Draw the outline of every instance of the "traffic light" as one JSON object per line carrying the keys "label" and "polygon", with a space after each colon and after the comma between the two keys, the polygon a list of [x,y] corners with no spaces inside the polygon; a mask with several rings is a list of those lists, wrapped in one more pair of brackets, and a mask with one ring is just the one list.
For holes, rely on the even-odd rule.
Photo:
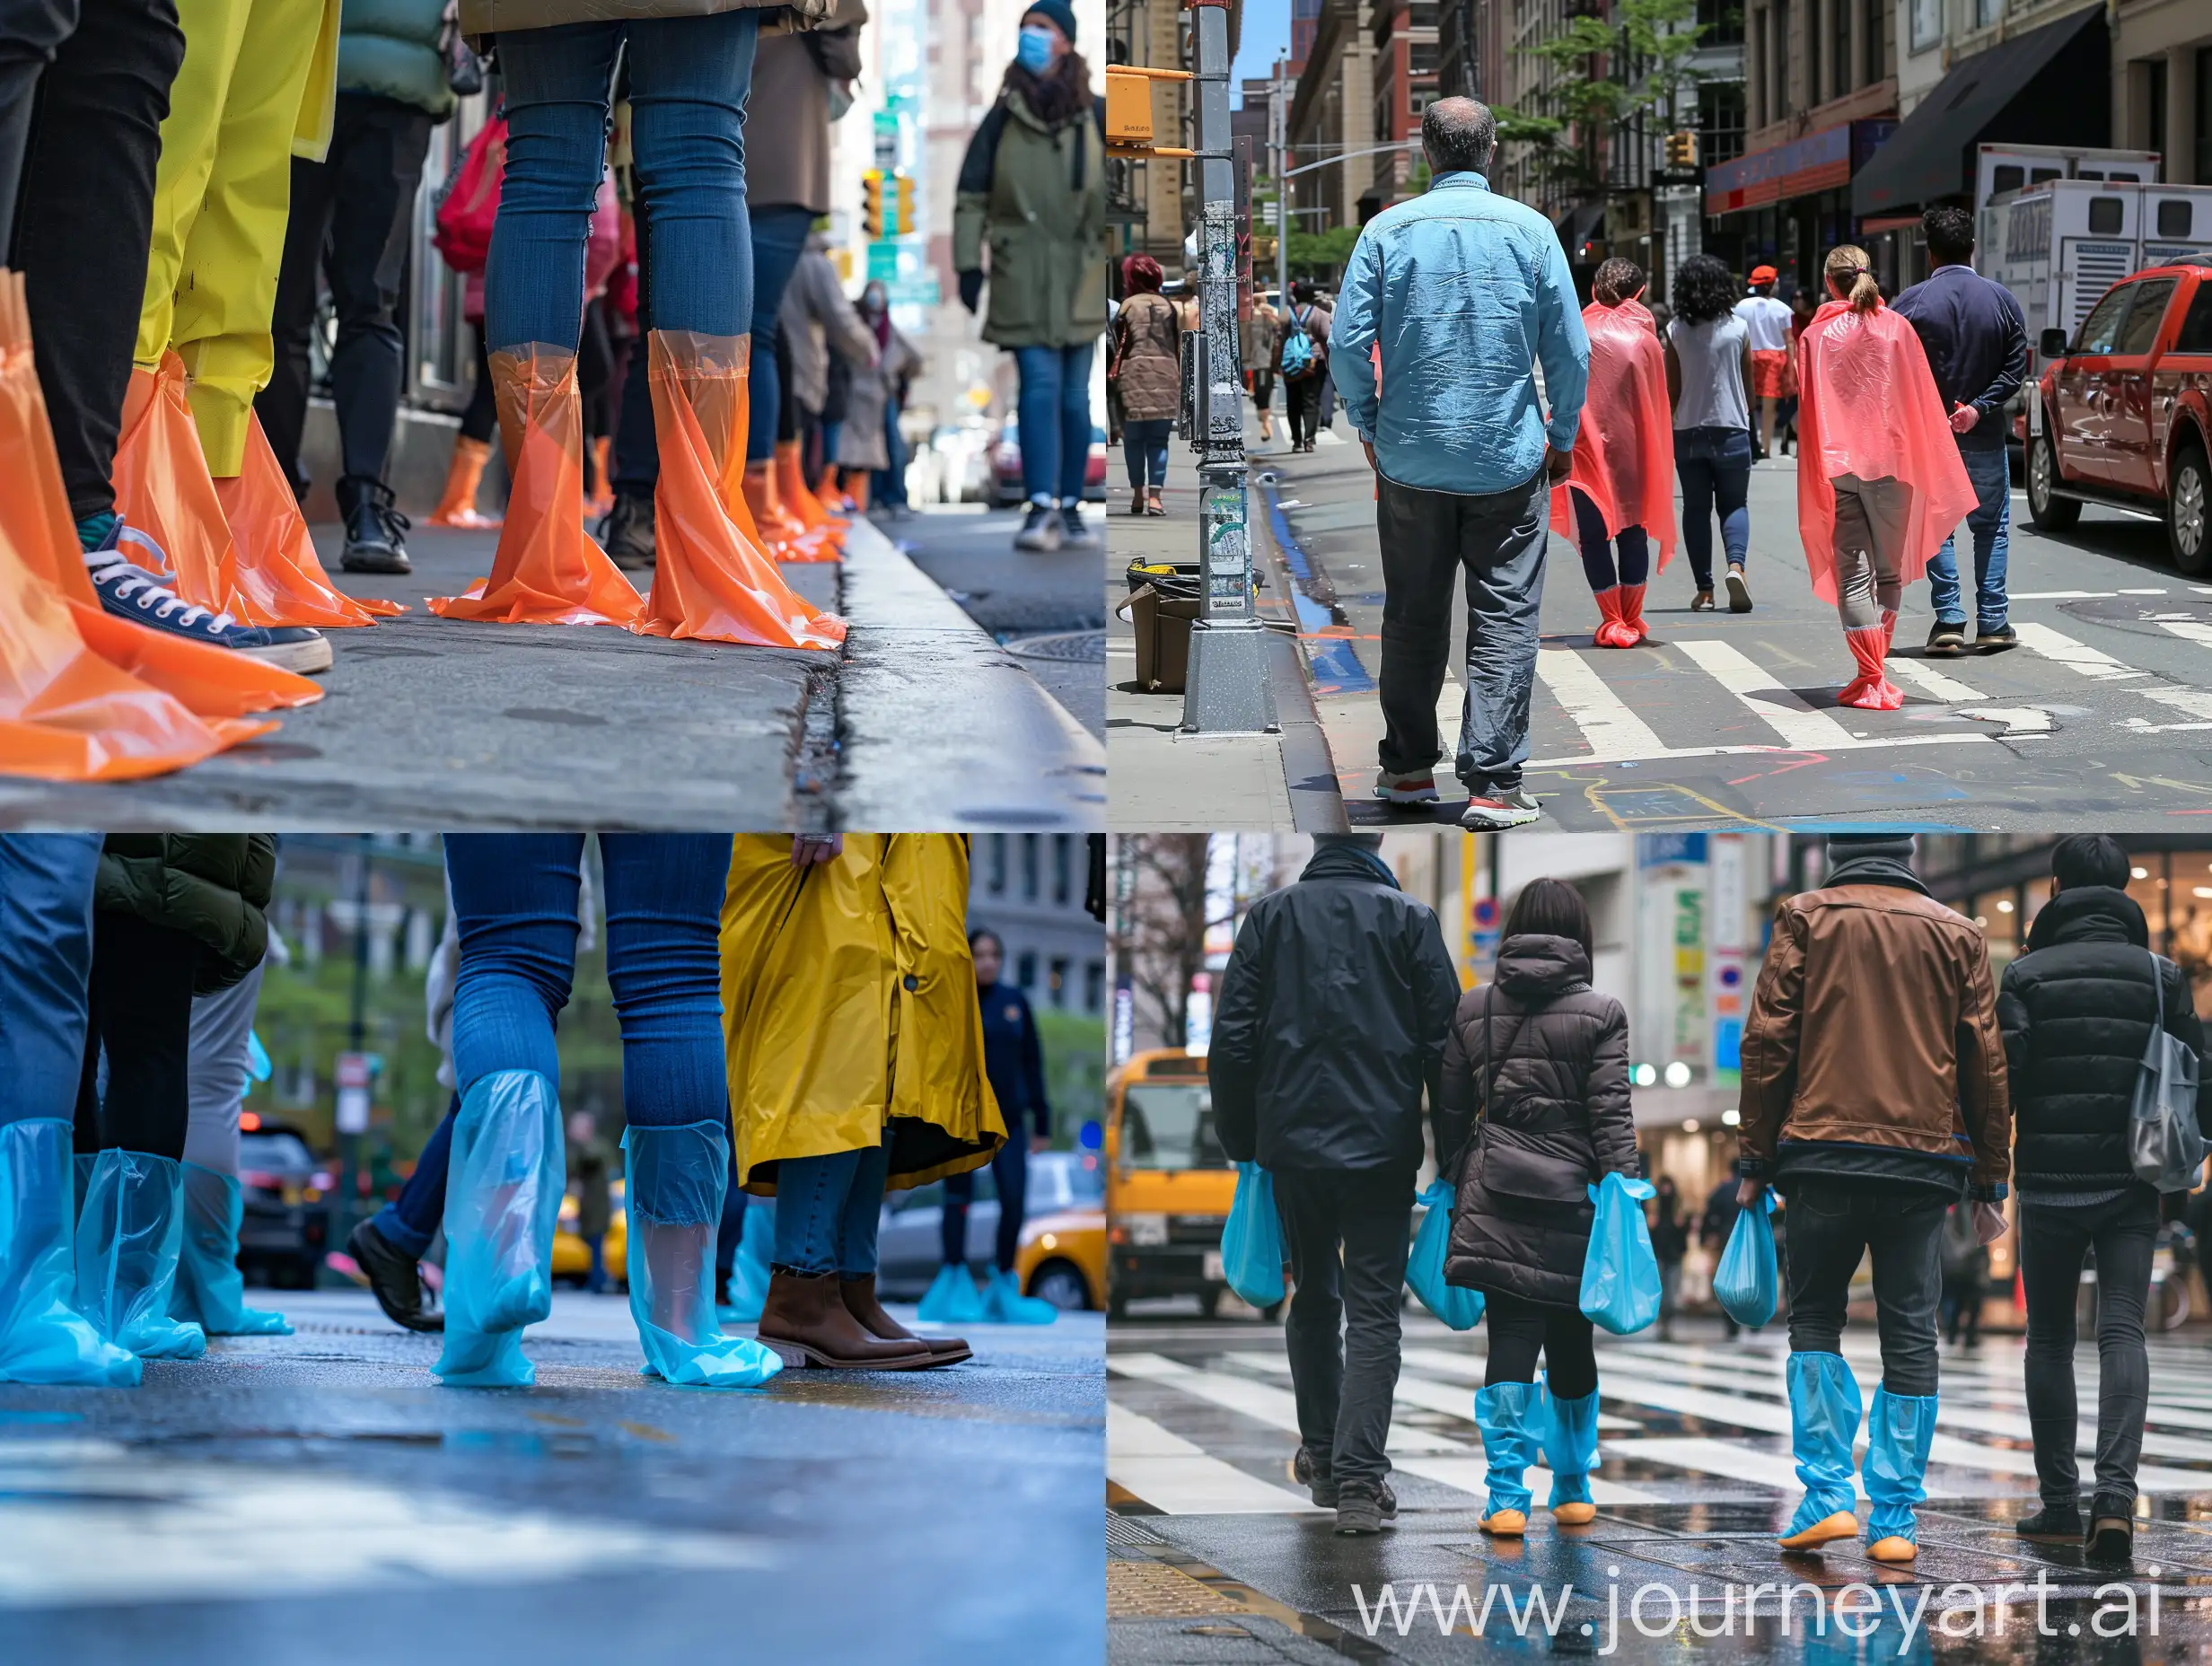
{"label": "traffic light", "polygon": [[912,233],[915,230],[914,182],[911,177],[900,173],[893,176],[895,187],[895,233],[902,236]]}
{"label": "traffic light", "polygon": [[1666,135],[1665,153],[1667,165],[1672,168],[1692,169],[1698,165],[1698,135],[1693,130],[1679,130]]}
{"label": "traffic light", "polygon": [[884,176],[880,170],[870,170],[864,176],[863,224],[867,236],[872,240],[882,239],[887,233],[884,206]]}

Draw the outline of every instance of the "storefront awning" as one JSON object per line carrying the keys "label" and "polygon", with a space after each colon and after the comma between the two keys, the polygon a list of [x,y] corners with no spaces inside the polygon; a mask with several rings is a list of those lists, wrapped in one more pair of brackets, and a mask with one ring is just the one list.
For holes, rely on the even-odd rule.
{"label": "storefront awning", "polygon": [[1708,215],[1723,215],[1844,186],[1889,137],[1898,124],[1887,119],[1846,122],[1709,168],[1707,175],[1705,211]]}
{"label": "storefront awning", "polygon": [[1882,150],[1853,180],[1853,213],[1859,217],[1916,209],[1972,190],[1976,145],[1996,143],[2099,146],[2111,143],[2110,33],[2102,6],[2094,6],[1990,47],[1960,61],[1905,118]]}

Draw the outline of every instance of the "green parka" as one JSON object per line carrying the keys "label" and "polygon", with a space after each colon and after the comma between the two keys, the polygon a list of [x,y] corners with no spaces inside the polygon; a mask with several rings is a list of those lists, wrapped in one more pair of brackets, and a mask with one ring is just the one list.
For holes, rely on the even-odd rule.
{"label": "green parka", "polygon": [[457,101],[449,83],[441,42],[445,0],[342,0],[337,85],[339,92],[376,95],[412,105],[441,123],[452,113]]}
{"label": "green parka", "polygon": [[1093,101],[1053,125],[1037,116],[1024,93],[1009,86],[979,125],[969,145],[959,180],[954,225],[954,265],[961,272],[982,268],[981,249],[989,248],[988,308],[982,337],[1001,347],[1075,347],[1096,339],[1106,328],[1105,194],[1102,123]]}
{"label": "green parka", "polygon": [[95,885],[95,910],[130,914],[189,934],[201,945],[194,994],[205,995],[234,986],[261,962],[268,947],[267,908],[271,898],[277,846],[273,836],[238,834],[110,834],[105,837]]}

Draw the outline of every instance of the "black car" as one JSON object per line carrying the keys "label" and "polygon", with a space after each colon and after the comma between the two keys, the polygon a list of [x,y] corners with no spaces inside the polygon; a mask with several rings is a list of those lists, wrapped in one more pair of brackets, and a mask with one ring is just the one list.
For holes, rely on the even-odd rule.
{"label": "black car", "polygon": [[281,1124],[264,1122],[241,1129],[239,1171],[243,1204],[238,1263],[250,1280],[258,1276],[276,1288],[312,1289],[318,1269],[329,1248],[331,1214],[329,1202],[335,1182],[330,1170],[318,1162],[301,1132]]}

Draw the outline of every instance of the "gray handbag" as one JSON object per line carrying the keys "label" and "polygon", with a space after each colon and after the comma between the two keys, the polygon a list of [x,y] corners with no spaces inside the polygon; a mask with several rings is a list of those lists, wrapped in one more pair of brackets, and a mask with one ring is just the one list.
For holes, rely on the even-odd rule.
{"label": "gray handbag", "polygon": [[2158,1013],[2140,1065],[2130,1112],[2129,1140],[2131,1165],[2137,1176],[2163,1193],[2187,1192],[2198,1184],[2207,1146],[2198,1125],[2197,1107],[2199,1063],[2190,1047],[2164,1030],[2164,961],[2154,952],[2150,953]]}

